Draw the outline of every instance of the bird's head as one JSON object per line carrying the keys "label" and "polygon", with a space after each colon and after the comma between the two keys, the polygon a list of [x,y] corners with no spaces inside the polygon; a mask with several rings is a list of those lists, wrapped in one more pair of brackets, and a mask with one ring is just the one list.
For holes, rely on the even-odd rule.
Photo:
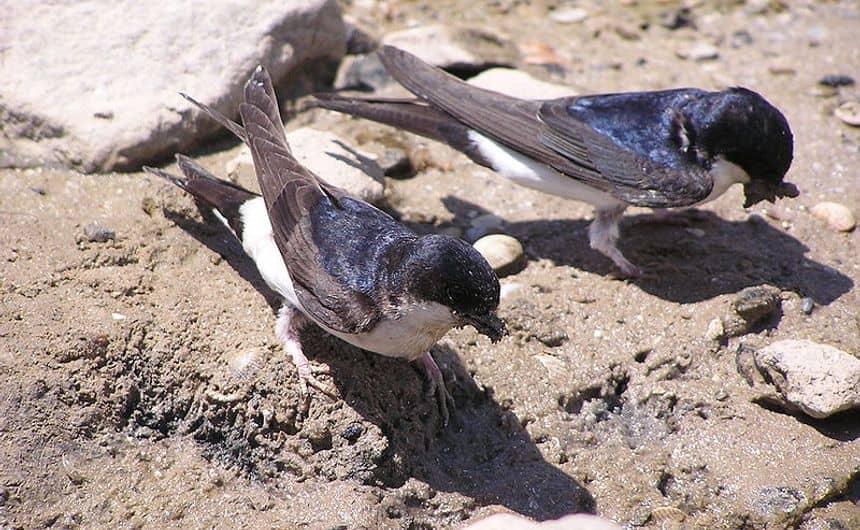
{"label": "bird's head", "polygon": [[686,114],[695,125],[697,142],[710,158],[721,157],[741,168],[750,177],[744,183],[745,207],[749,207],[763,200],[773,201],[777,198],[799,196],[799,191],[795,185],[783,180],[791,164],[793,156],[793,136],[785,116],[758,93],[738,86],[713,94],[696,102]]}
{"label": "bird's head", "polygon": [[500,287],[497,277],[483,256],[470,245],[462,240],[442,235],[428,235],[416,240],[402,262],[402,269],[408,291],[425,301],[441,304],[450,310],[456,326],[470,325],[493,342],[499,341],[506,333],[505,325],[495,313],[499,303]]}

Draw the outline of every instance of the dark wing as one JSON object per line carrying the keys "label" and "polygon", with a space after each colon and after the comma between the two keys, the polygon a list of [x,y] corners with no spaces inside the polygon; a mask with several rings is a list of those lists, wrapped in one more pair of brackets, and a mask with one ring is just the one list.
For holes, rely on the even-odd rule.
{"label": "dark wing", "polygon": [[[260,186],[272,225],[274,238],[285,263],[300,303],[305,311],[314,319],[335,331],[352,334],[371,329],[380,316],[380,309],[368,290],[360,291],[339,273],[344,268],[341,262],[327,255],[332,245],[353,245],[342,231],[344,223],[356,222],[355,203],[380,215],[386,215],[359,200],[350,198],[344,191],[327,184],[297,162],[287,144],[271,80],[265,70],[258,68],[245,86],[245,101],[240,107],[245,136],[251,150]],[[360,261],[362,257],[350,256]]]}
{"label": "dark wing", "polygon": [[397,48],[386,46],[378,54],[389,73],[406,88],[424,100],[482,134],[537,161],[544,163],[564,174],[633,204],[661,207],[691,204],[706,197],[712,186],[710,177],[690,160],[678,165],[668,165],[635,151],[594,129],[590,123],[570,115],[567,111],[569,104],[583,98],[563,98],[559,100],[539,101],[522,100],[470,85]]}
{"label": "dark wing", "polygon": [[541,142],[566,158],[573,160],[588,160],[599,172],[598,181],[591,180],[587,174],[580,178],[599,189],[609,183],[613,195],[627,202],[641,206],[666,207],[690,205],[705,199],[712,191],[713,181],[697,159],[694,133],[679,110],[689,99],[703,95],[702,91],[691,89],[679,89],[669,91],[573,97],[547,101],[542,104],[538,116],[543,123],[540,135]]}

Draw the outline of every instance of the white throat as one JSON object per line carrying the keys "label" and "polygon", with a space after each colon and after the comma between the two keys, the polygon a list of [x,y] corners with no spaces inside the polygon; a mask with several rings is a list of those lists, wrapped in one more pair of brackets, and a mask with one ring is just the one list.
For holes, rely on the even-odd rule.
{"label": "white throat", "polygon": [[739,166],[726,160],[722,157],[718,155],[713,162],[709,173],[713,181],[713,188],[710,194],[703,200],[696,204],[702,204],[714,200],[722,195],[733,185],[737,183],[746,183],[750,181],[750,175]]}

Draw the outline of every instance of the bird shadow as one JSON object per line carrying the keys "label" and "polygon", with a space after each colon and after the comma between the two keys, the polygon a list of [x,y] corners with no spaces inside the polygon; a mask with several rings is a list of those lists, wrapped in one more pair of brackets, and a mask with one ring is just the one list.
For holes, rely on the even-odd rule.
{"label": "bird shadow", "polygon": [[[554,519],[569,513],[595,512],[595,499],[579,482],[545,460],[516,415],[494,400],[491,392],[480,388],[455,351],[439,344],[431,350],[455,399],[449,426],[442,427],[437,403],[432,396],[428,397],[429,383],[424,373],[414,363],[366,352],[331,336],[314,325],[302,332],[303,349],[313,361],[327,364],[332,381],[346,404],[382,431],[389,443],[385,456],[378,464],[375,479],[389,487],[399,487],[412,477],[439,491],[458,493],[473,500],[476,506],[499,504],[513,511],[538,520]],[[275,311],[281,300],[263,281],[251,259],[245,255],[238,241],[213,218],[206,207],[199,207],[204,223],[191,218],[182,212],[164,208],[164,216],[221,257],[261,294]]]}
{"label": "bird shadow", "polygon": [[264,281],[253,262],[245,253],[238,239],[225,229],[207,207],[198,205],[198,209],[205,221],[201,222],[189,217],[185,213],[165,207],[163,210],[164,216],[202,244],[222,257],[242,278],[250,283],[264,298],[275,313],[280,308],[281,302],[280,298]]}
{"label": "bird shadow", "polygon": [[456,404],[449,409],[451,417],[448,426],[442,426],[436,400],[429,394],[429,381],[417,364],[366,352],[332,338],[318,328],[313,328],[301,336],[307,351],[313,351],[315,360],[326,363],[332,380],[346,403],[368,421],[379,427],[388,440],[389,446],[376,477],[385,486],[397,488],[413,477],[437,491],[457,493],[471,499],[478,506],[501,505],[513,511],[538,520],[554,519],[570,513],[595,512],[596,504],[593,497],[582,484],[545,459],[517,416],[494,400],[492,392],[479,387],[455,351],[446,346],[436,345],[431,351],[444,376]]}
{"label": "bird shadow", "polygon": [[[839,270],[806,257],[809,247],[787,233],[773,227],[763,219],[754,217],[747,221],[727,221],[708,211],[694,210],[687,218],[688,228],[665,224],[636,222],[650,219],[649,214],[627,216],[622,223],[619,247],[628,259],[644,267],[661,270],[658,276],[631,280],[635,285],[644,291],[663,299],[679,303],[694,303],[724,294],[737,292],[748,286],[768,284],[811,298],[820,305],[830,304],[853,287],[854,281]],[[505,223],[505,232],[519,239],[530,257],[548,259],[559,265],[565,265],[602,275],[609,275],[616,271],[612,262],[588,246],[588,221],[560,219]],[[443,199],[444,206],[456,216],[454,223],[468,226],[468,217],[489,212],[475,204],[450,195]]]}

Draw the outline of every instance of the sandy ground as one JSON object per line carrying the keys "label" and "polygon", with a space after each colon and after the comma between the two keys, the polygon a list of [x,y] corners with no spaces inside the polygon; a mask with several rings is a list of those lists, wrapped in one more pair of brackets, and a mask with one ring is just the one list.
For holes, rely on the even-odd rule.
{"label": "sandy ground", "polygon": [[[727,1],[694,8],[698,29],[668,30],[655,22],[665,7],[596,9],[580,24],[562,25],[547,20],[548,3],[447,1],[347,5],[347,12],[380,31],[448,19],[492,26],[521,45],[536,41],[554,45],[565,70],[523,65],[531,74],[587,92],[743,84],[760,92],[786,113],[795,134],[795,161],[788,177],[803,190],[799,199],[743,210],[740,190],[732,190],[682,227],[642,222],[649,212],[632,210],[623,226],[622,250],[636,263],[667,265],[658,280],[614,281],[610,262],[587,247],[589,207],[516,187],[442,146],[323,111],[304,112],[290,123],[334,129],[359,147],[378,150],[382,144],[425,145],[427,166],[412,179],[390,181],[386,209],[420,231],[463,232],[480,213],[495,213],[525,246],[529,264],[501,281],[507,293],[499,309],[512,334],[496,346],[470,329],[453,331],[434,350],[457,402],[451,425],[442,429],[421,372],[408,363],[366,353],[312,329],[303,338],[313,362],[329,365],[339,401],[316,395],[305,411],[292,365],[276,342],[270,296],[232,236],[175,189],[142,173],[94,175],[48,170],[0,170],[0,528],[447,528],[502,508],[540,519],[589,510],[636,528],[860,528],[860,421],[854,411],[820,422],[764,406],[743,376],[743,353],[779,339],[804,338],[860,353],[859,231],[836,234],[807,212],[818,201],[835,200],[860,213],[860,129],[841,124],[831,113],[839,100],[858,96],[856,86],[822,98],[815,82],[826,73],[860,74],[860,10],[855,3],[770,2],[770,9],[756,16]],[[778,287],[782,308],[762,324],[721,342],[704,337],[710,320],[731,315],[731,303],[746,286]],[[240,149],[236,143],[221,141],[196,154],[217,174]],[[699,39],[719,43],[720,59],[696,64],[674,55]],[[115,241],[86,242],[82,228],[93,221],[116,232]],[[686,514],[683,524],[659,519],[667,506]],[[810,316],[800,310],[804,296],[817,303]]]}

